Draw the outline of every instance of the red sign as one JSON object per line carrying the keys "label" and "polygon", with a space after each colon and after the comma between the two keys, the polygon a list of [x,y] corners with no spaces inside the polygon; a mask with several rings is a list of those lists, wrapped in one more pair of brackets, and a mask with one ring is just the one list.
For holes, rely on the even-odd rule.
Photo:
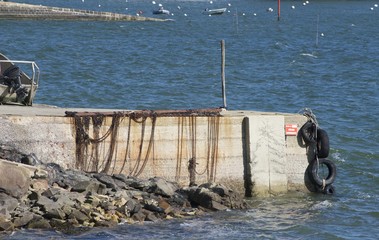
{"label": "red sign", "polygon": [[285,135],[288,136],[296,136],[298,131],[298,126],[295,124],[286,124],[285,127]]}

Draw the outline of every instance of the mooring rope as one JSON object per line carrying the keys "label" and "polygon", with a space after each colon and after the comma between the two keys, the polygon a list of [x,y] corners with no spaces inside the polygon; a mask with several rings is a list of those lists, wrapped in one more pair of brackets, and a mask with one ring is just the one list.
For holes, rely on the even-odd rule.
{"label": "mooring rope", "polygon": [[304,116],[305,116],[318,127],[319,126],[317,120],[316,116],[312,111],[310,108],[304,108],[300,110],[299,113],[302,112]]}
{"label": "mooring rope", "polygon": [[185,118],[180,116],[179,118],[178,116],[178,132],[177,147],[178,145],[177,156],[176,169],[175,180],[178,181],[181,175],[182,156],[183,152],[183,144],[184,124]]}
{"label": "mooring rope", "polygon": [[141,161],[141,158],[143,146],[144,137],[146,121],[147,117],[143,117],[142,120],[143,121],[137,121],[136,119],[132,119],[138,123],[142,123],[141,136],[140,144],[139,149],[138,157],[137,158],[136,163],[133,168],[130,174],[133,176],[135,176],[136,173]]}
{"label": "mooring rope", "polygon": [[129,116],[128,127],[127,137],[126,144],[126,148],[124,157],[122,166],[119,172],[120,173],[122,173],[126,164],[127,160],[127,158],[129,151],[130,140],[131,124],[131,119]]}
{"label": "mooring rope", "polygon": [[137,174],[134,176],[138,177],[141,174],[145,167],[148,161],[151,150],[151,149],[154,145],[154,141],[155,129],[157,116],[153,116],[152,119],[152,128],[150,136],[150,138],[146,154],[145,158],[141,167]]}

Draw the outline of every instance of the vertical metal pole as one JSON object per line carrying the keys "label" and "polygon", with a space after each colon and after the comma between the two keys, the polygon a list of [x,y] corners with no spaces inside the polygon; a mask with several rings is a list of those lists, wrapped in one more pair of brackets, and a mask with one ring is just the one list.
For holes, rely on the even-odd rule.
{"label": "vertical metal pole", "polygon": [[278,0],[278,22],[280,19],[280,7],[281,3],[280,5],[280,0]]}
{"label": "vertical metal pole", "polygon": [[226,100],[225,87],[225,41],[223,40],[221,40],[221,51],[222,49],[221,58],[221,72],[222,88],[223,106],[223,108],[227,108]]}

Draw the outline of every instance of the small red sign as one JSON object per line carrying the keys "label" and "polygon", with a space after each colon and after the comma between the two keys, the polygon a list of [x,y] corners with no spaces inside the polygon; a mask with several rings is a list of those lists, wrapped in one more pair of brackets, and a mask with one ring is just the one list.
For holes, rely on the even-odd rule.
{"label": "small red sign", "polygon": [[296,136],[298,131],[298,126],[295,124],[286,124],[285,127],[285,135],[288,136]]}

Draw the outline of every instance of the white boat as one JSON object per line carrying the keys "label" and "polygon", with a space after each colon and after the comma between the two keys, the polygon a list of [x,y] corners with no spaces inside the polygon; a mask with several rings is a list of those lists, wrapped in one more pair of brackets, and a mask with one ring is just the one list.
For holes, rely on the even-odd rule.
{"label": "white boat", "polygon": [[211,9],[206,8],[203,12],[203,14],[208,15],[219,15],[223,14],[226,10],[227,8]]}
{"label": "white boat", "polygon": [[158,10],[154,10],[153,13],[154,14],[165,14],[169,15],[170,13],[170,11],[165,9],[162,7],[161,6]]}
{"label": "white boat", "polygon": [[34,61],[22,61],[10,60],[4,55],[0,53],[0,104],[14,104],[31,106],[37,90],[40,74],[39,68]]}

